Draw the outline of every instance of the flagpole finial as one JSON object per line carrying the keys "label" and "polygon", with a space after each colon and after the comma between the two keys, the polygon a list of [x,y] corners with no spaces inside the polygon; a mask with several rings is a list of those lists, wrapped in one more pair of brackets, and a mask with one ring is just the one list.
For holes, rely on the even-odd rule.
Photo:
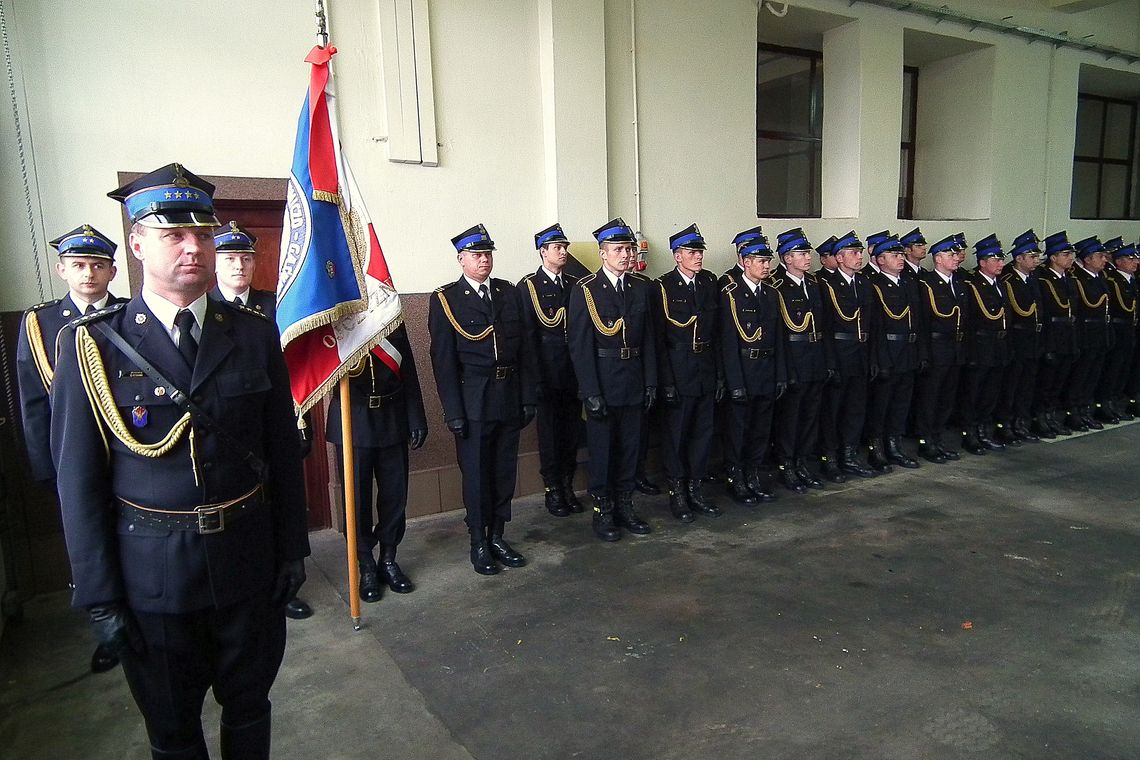
{"label": "flagpole finial", "polygon": [[316,0],[316,5],[315,16],[317,20],[317,44],[322,47],[326,47],[328,44],[327,18],[325,9],[324,0]]}

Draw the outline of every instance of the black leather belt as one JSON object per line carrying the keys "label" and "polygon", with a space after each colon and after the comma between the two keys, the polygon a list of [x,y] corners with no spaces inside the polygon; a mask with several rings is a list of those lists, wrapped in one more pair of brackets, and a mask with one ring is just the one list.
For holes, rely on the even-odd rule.
{"label": "black leather belt", "polygon": [[596,349],[596,356],[600,358],[610,358],[627,359],[636,358],[641,355],[641,347],[624,347],[619,349]]}
{"label": "black leather belt", "polygon": [[1024,324],[1014,324],[1011,326],[1013,330],[1028,331],[1038,333],[1042,331],[1043,324],[1038,323],[1034,325]]}
{"label": "black leather belt", "polygon": [[793,333],[788,335],[788,340],[791,342],[817,342],[822,338],[822,334],[818,332],[812,332],[810,333]]}
{"label": "black leather belt", "polygon": [[992,337],[996,339],[1004,339],[1006,336],[1006,330],[1000,330],[992,331],[990,330],[978,330],[975,334],[979,337]]}
{"label": "black leather belt", "polygon": [[1135,318],[1131,319],[1123,318],[1112,318],[1112,323],[1122,325],[1134,326],[1138,323]]}
{"label": "black leather belt", "polygon": [[957,332],[931,332],[930,336],[932,340],[953,340],[956,342],[962,342],[965,336],[964,332],[959,331]]}
{"label": "black leather belt", "polygon": [[1051,317],[1050,321],[1053,323],[1062,323],[1071,324],[1075,321],[1075,317]]}
{"label": "black leather belt", "polygon": [[256,510],[262,503],[260,485],[251,492],[232,501],[195,507],[191,510],[180,511],[164,510],[139,505],[123,499],[118,499],[118,511],[130,524],[168,530],[193,531],[203,536],[223,532],[227,523],[231,523],[239,518]]}
{"label": "black leather belt", "polygon": [[368,395],[367,400],[369,409],[377,409],[382,407],[384,403],[396,397],[401,391],[402,389],[387,394],[379,395]]}
{"label": "black leather belt", "polygon": [[511,365],[496,365],[488,367],[484,367],[473,365],[465,365],[462,370],[463,374],[492,378],[496,380],[505,380],[510,378],[514,373],[515,367]]}
{"label": "black leather belt", "polygon": [[744,348],[740,348],[740,356],[743,358],[753,360],[771,357],[774,353],[772,349]]}
{"label": "black leather belt", "polygon": [[867,334],[865,333],[836,332],[832,335],[835,340],[848,341],[855,341],[861,343],[865,343],[867,340]]}
{"label": "black leather belt", "polygon": [[560,331],[558,334],[551,334],[545,331],[540,336],[542,343],[566,345],[567,343],[566,338],[564,333]]}
{"label": "black leather belt", "polygon": [[915,333],[887,333],[885,336],[888,341],[902,341],[908,343],[912,343],[916,342],[917,336]]}
{"label": "black leather belt", "polygon": [[701,353],[709,347],[711,341],[683,342],[678,341],[676,342],[669,343],[668,347],[671,349],[683,349],[691,351],[693,353]]}

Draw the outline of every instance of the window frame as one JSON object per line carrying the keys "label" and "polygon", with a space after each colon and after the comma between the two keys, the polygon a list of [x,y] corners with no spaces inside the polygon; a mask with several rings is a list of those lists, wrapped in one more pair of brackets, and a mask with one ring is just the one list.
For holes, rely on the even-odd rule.
{"label": "window frame", "polygon": [[[762,159],[757,150],[756,163],[756,208],[757,218],[821,218],[821,205],[822,183],[821,179],[822,161],[823,124],[822,119],[823,95],[820,79],[822,75],[822,51],[768,43],[757,40],[756,65],[757,69],[756,86],[757,91],[755,119],[757,144],[763,139],[806,144],[805,151],[808,157],[810,181],[808,185],[808,214],[797,217],[791,217],[786,213],[772,213],[761,210],[760,205],[761,164],[773,158]],[[809,59],[808,95],[809,99],[809,115],[806,133],[760,129],[761,108],[759,71],[762,53],[773,53]],[[817,193],[816,176],[820,177],[820,192]],[[819,146],[819,157],[814,146]]]}
{"label": "window frame", "polygon": [[[1133,181],[1135,174],[1136,152],[1136,134],[1138,111],[1138,103],[1134,101],[1082,92],[1077,92],[1078,111],[1082,100],[1100,103],[1101,111],[1100,134],[1098,141],[1098,154],[1094,156],[1078,154],[1075,139],[1073,160],[1074,172],[1077,164],[1096,164],[1096,191],[1095,216],[1075,216],[1073,211],[1072,192],[1070,196],[1070,218],[1096,220],[1133,220],[1140,219],[1140,215],[1133,207]],[[1130,109],[1128,159],[1105,158],[1105,149],[1108,121],[1108,108],[1110,104],[1121,105]],[[1126,178],[1124,199],[1125,215],[1121,217],[1113,216],[1106,216],[1102,208],[1102,192],[1104,169],[1106,165],[1126,167]]]}
{"label": "window frame", "polygon": [[914,219],[914,190],[917,136],[917,111],[919,87],[919,67],[903,65],[903,83],[906,87],[906,74],[912,74],[910,93],[909,133],[912,138],[908,141],[904,139],[900,141],[900,162],[902,153],[906,151],[906,170],[908,195],[904,196],[900,194],[897,212],[899,219]]}

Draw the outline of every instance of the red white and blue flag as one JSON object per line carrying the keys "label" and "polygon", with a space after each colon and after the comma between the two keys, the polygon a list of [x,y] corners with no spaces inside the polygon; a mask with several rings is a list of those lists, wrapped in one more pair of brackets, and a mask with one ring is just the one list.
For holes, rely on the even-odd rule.
{"label": "red white and blue flag", "polygon": [[376,234],[359,189],[340,149],[329,63],[336,48],[316,46],[305,59],[311,66],[309,90],[300,114],[284,219],[277,296],[277,320],[298,416],[322,399],[348,370],[371,351],[398,375],[402,358],[386,337],[402,323],[401,306]]}

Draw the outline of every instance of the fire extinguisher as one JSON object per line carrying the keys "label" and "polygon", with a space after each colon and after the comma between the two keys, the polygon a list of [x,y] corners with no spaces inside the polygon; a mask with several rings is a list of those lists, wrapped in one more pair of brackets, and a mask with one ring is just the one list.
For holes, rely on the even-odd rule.
{"label": "fire extinguisher", "polygon": [[644,271],[647,267],[647,255],[649,248],[648,240],[639,232],[637,235],[638,243],[638,247],[635,270],[639,272]]}

